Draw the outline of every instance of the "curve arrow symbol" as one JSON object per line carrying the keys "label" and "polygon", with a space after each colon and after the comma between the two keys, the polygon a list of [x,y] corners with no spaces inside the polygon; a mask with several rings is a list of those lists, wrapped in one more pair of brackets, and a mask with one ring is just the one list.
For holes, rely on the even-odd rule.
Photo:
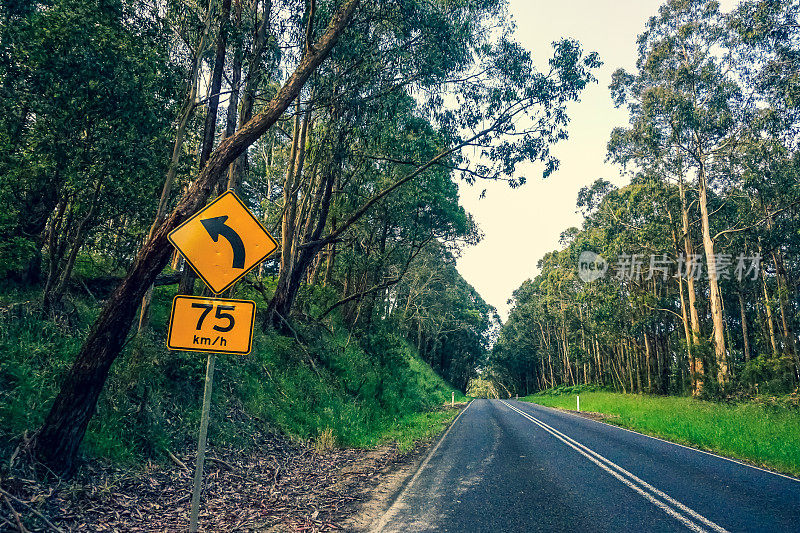
{"label": "curve arrow symbol", "polygon": [[242,239],[234,229],[225,224],[229,217],[226,215],[200,220],[204,227],[214,242],[218,241],[220,235],[226,239],[231,245],[233,252],[233,259],[232,268],[243,269],[245,261],[245,248]]}

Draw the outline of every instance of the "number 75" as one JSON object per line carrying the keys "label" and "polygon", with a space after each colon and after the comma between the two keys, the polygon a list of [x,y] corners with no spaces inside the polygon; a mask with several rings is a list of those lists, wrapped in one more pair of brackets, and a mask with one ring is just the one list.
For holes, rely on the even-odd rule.
{"label": "number 75", "polygon": [[[231,305],[219,305],[216,307],[215,318],[229,321],[226,326],[214,325],[213,329],[220,332],[228,332],[232,330],[235,324],[234,316],[224,311],[231,311],[235,310],[235,306]],[[192,308],[199,308],[203,310],[198,320],[196,328],[199,331],[202,327],[203,323],[207,316],[215,306],[213,304],[201,303],[192,303]]]}

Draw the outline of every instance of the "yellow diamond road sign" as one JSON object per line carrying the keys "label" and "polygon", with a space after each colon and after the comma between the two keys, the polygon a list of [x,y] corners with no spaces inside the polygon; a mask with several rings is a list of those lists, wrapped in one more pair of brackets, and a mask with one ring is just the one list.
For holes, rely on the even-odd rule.
{"label": "yellow diamond road sign", "polygon": [[278,244],[233,191],[228,191],[198,212],[169,234],[168,238],[215,295],[223,292],[277,249]]}

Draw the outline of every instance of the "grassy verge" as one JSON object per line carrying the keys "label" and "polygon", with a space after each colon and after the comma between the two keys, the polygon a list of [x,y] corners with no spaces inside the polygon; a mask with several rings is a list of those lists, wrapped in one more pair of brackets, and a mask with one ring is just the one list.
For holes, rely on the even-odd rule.
{"label": "grassy verge", "polygon": [[[660,397],[595,391],[580,393],[581,410],[607,414],[607,422],[679,443],[710,451],[800,477],[800,410],[760,405],[752,403],[722,404],[681,397]],[[546,391],[521,400],[548,406],[575,410],[576,406],[576,391]]]}
{"label": "grassy verge", "polygon": [[383,441],[397,442],[400,451],[407,451],[413,448],[417,442],[430,440],[438,434],[453,421],[460,411],[459,409],[444,409],[440,410],[420,413],[413,413],[404,417],[396,422],[389,430],[384,432],[382,436]]}

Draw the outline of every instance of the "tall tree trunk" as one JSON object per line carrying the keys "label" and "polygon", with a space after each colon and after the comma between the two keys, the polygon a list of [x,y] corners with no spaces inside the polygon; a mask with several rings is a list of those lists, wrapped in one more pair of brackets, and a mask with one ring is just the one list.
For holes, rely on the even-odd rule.
{"label": "tall tree trunk", "polygon": [[643,392],[642,379],[642,372],[641,363],[642,355],[637,344],[633,342],[630,342],[629,349],[629,353],[632,360],[633,366],[633,370],[635,371],[636,383],[636,392],[641,393]]}
{"label": "tall tree trunk", "polygon": [[777,357],[778,350],[773,319],[772,305],[771,305],[766,282],[766,272],[763,268],[761,275],[764,300],[764,305],[766,314],[769,338],[770,343],[772,350],[773,357]]}
{"label": "tall tree trunk", "polygon": [[709,293],[713,330],[715,357],[717,368],[717,380],[720,388],[724,389],[727,385],[729,380],[729,373],[721,292],[719,286],[716,267],[715,244],[711,235],[708,209],[707,188],[707,179],[704,165],[702,161],[698,172],[699,194],[699,203],[701,215],[703,242],[706,257],[709,289]]}
{"label": "tall tree trunk", "polygon": [[[787,315],[789,289],[788,287],[786,270],[784,264],[783,257],[779,249],[773,249],[771,253],[776,272],[776,276],[779,307],[781,318],[784,342],[786,349],[794,358],[796,365],[797,377],[800,377],[800,356],[797,352],[795,339],[791,317]],[[762,207],[766,217],[767,228],[771,233],[774,229],[774,225],[773,216],[762,202]]]}
{"label": "tall tree trunk", "polygon": [[[731,351],[733,346],[733,342],[731,336],[730,326],[727,321],[724,322],[725,330],[726,345]],[[729,378],[735,378],[734,368],[729,360]],[[726,314],[725,303],[724,299],[721,299],[722,309],[723,316],[727,316]],[[735,359],[731,360],[735,363]]]}
{"label": "tall tree trunk", "polygon": [[281,250],[280,272],[281,276],[288,276],[292,266],[292,252],[291,248],[293,241],[292,237],[294,232],[294,216],[296,209],[296,201],[297,191],[295,185],[295,180],[297,176],[296,169],[300,147],[301,131],[300,105],[298,100],[295,111],[290,159],[283,187],[283,210],[281,222]]}
{"label": "tall tree trunk", "polygon": [[787,351],[793,358],[795,365],[795,379],[800,378],[800,354],[797,352],[794,333],[794,329],[791,323],[791,318],[787,312],[788,304],[787,300],[788,294],[788,286],[786,273],[782,257],[778,252],[773,251],[772,255],[774,264],[776,269],[776,279],[778,287],[778,299],[784,343]]}
{"label": "tall tree trunk", "polygon": [[[299,193],[302,188],[303,195],[299,210],[295,211],[292,226],[291,243],[291,261],[293,270],[297,265],[302,237],[306,237],[310,229],[310,225],[314,219],[310,212],[313,206],[311,204],[318,176],[315,175],[315,167],[306,172],[307,151],[310,145],[313,127],[313,119],[310,109],[307,109],[304,115],[297,161],[296,166],[295,190]],[[309,264],[300,266],[303,270],[300,277],[302,278]],[[309,173],[313,178],[307,180],[304,176]]]}
{"label": "tall tree trunk", "polygon": [[205,119],[199,159],[199,169],[202,170],[206,164],[213,150],[217,124],[217,118],[224,71],[231,0],[223,0],[219,21],[219,27],[216,45],[214,64],[208,95],[208,107]]}
{"label": "tall tree trunk", "polygon": [[[270,37],[270,21],[272,0],[264,0],[261,19],[256,28],[248,60],[248,70],[239,92],[240,96],[239,125],[246,124],[252,117],[255,99],[256,88],[261,83],[264,72],[262,61],[265,49]],[[249,167],[246,150],[235,163],[235,169],[231,169],[234,185],[238,184]],[[255,11],[259,0],[252,0]]]}
{"label": "tall tree trunk", "polygon": [[[626,341],[622,341],[621,346],[623,355],[627,359],[622,359],[627,361],[628,376],[630,381],[630,389],[632,393],[636,391],[634,384],[634,366],[631,352],[631,348]],[[637,374],[638,377],[638,371]]]}
{"label": "tall tree trunk", "polygon": [[[326,256],[326,262],[325,271],[323,279],[323,286],[327,287],[330,283],[332,278],[332,274],[334,267],[336,255],[336,243],[331,243],[328,245],[328,250]],[[332,221],[332,225],[335,225],[335,221],[336,220]]]}
{"label": "tall tree trunk", "polygon": [[681,209],[682,225],[687,274],[687,290],[692,333],[691,344],[693,348],[690,352],[690,376],[692,383],[692,395],[696,397],[701,395],[704,383],[704,368],[702,354],[698,354],[693,347],[699,345],[700,333],[700,325],[696,302],[695,282],[690,263],[694,261],[694,251],[690,233],[689,216],[682,170],[679,174],[679,192],[681,203]]}
{"label": "tall tree trunk", "polygon": [[748,334],[748,326],[746,314],[745,302],[741,280],[738,293],[738,297],[742,330],[743,346],[743,353],[745,364],[750,363],[750,348]]}
{"label": "tall tree trunk", "polygon": [[[692,341],[692,337],[689,320],[685,292],[684,293],[683,277],[679,274],[676,278],[679,290],[679,294],[681,309],[681,321],[683,327],[688,359],[687,360],[691,362],[693,358]],[[672,240],[676,255],[680,255],[680,249],[674,225],[671,211],[667,210],[670,222]],[[683,377],[683,368],[682,357],[678,357],[678,362],[680,374]],[[681,387],[683,391],[683,381]]]}
{"label": "tall tree trunk", "polygon": [[[669,356],[669,335],[665,332],[661,335],[656,337],[656,350],[659,375],[658,386],[660,394],[667,394],[670,387],[670,367],[668,358]],[[662,343],[662,349],[658,349],[658,340],[660,336]]]}
{"label": "tall tree trunk", "polygon": [[56,281],[58,273],[58,266],[63,256],[63,246],[62,242],[66,242],[64,238],[60,243],[58,237],[64,227],[68,227],[69,223],[65,223],[65,216],[69,219],[71,215],[65,215],[69,203],[67,198],[60,199],[55,213],[50,222],[47,238],[47,246],[50,259],[49,261],[48,274],[43,291],[44,296],[51,290]]}
{"label": "tall tree trunk", "polygon": [[100,192],[102,188],[103,180],[98,180],[90,205],[89,211],[83,216],[69,240],[73,243],[68,257],[66,265],[61,274],[51,293],[46,292],[44,297],[46,309],[59,303],[65,294],[77,257],[79,251],[85,240],[86,236],[87,224],[92,220],[95,209],[99,201]]}
{"label": "tall tree trunk", "polygon": [[601,385],[605,385],[606,383],[605,371],[604,370],[603,360],[600,348],[599,341],[596,336],[594,340],[597,374],[598,380]]}
{"label": "tall tree trunk", "polygon": [[264,0],[261,21],[257,27],[248,62],[249,66],[248,72],[241,93],[241,105],[239,121],[240,124],[246,124],[252,117],[255,98],[255,88],[260,84],[264,70],[262,64],[264,52],[270,36],[270,23],[272,0]]}
{"label": "tall tree trunk", "polygon": [[[242,43],[240,31],[238,32],[234,42],[234,54],[232,63],[231,80],[231,91],[227,108],[226,127],[225,138],[229,137],[233,135],[237,129],[237,124],[242,66]],[[245,150],[229,167],[228,171],[227,190],[234,190],[239,186],[244,170],[244,162],[247,151]],[[241,26],[242,14],[242,5],[241,0],[234,0],[233,8],[234,10],[234,21],[237,26]]]}
{"label": "tall tree trunk", "polygon": [[[290,239],[291,245],[287,270],[282,269],[273,299],[270,301],[267,311],[267,323],[274,327],[281,327],[282,318],[289,314],[308,266],[327,243],[320,240],[326,224],[331,205],[333,189],[340,163],[340,152],[336,147],[341,146],[345,139],[345,132],[341,131],[334,148],[332,161],[324,170],[313,201],[314,207],[301,231],[299,225],[296,229],[287,227],[285,238]],[[310,116],[307,112],[301,137],[310,135],[309,123]],[[298,152],[298,163],[302,165],[305,157]],[[342,294],[348,294],[346,289]]]}
{"label": "tall tree trunk", "polygon": [[627,393],[627,389],[625,385],[625,377],[626,379],[624,361],[624,350],[623,343],[619,343],[618,346],[619,355],[618,360],[613,357],[617,352],[617,348],[612,348],[610,360],[612,369],[622,390],[623,393]]}
{"label": "tall tree trunk", "polygon": [[650,345],[650,340],[648,335],[645,331],[644,335],[645,353],[647,365],[647,374],[648,392],[652,393],[654,389],[653,384],[652,374],[652,370],[654,366],[654,355]]}
{"label": "tall tree trunk", "polygon": [[[284,202],[281,223],[281,246],[280,271],[275,293],[268,309],[267,320],[282,330],[285,326],[284,322],[292,305],[281,305],[278,310],[273,303],[277,300],[282,301],[286,299],[294,267],[295,224],[296,220],[298,188],[297,183],[303,170],[298,167],[304,159],[301,153],[304,147],[307,120],[301,120],[299,102],[295,109],[292,145],[290,155],[290,160],[283,186],[283,198]],[[310,117],[308,112],[305,117]]]}
{"label": "tall tree trunk", "polygon": [[294,71],[262,113],[256,116],[233,136],[224,140],[212,154],[207,165],[172,212],[139,251],[132,267],[117,289],[112,294],[95,322],[72,367],[65,377],[60,391],[42,425],[31,444],[34,456],[58,475],[72,472],[75,457],[112,364],[121,351],[140,301],[146,291],[169,260],[171,249],[166,236],[201,207],[214,189],[224,178],[224,173],[229,164],[278,120],[296,97],[307,80],[327,56],[349,23],[358,4],[358,0],[346,0],[333,15],[325,32],[314,47],[309,48]]}

